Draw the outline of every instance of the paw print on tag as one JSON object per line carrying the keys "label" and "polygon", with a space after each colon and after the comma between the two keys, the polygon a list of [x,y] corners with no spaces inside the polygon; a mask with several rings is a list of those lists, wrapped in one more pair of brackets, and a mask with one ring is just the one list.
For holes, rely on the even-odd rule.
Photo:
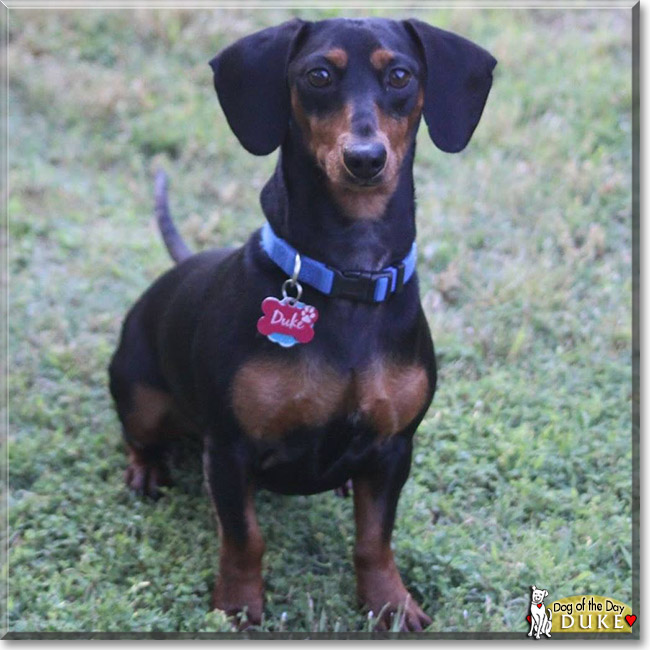
{"label": "paw print on tag", "polygon": [[301,320],[307,324],[312,324],[317,318],[317,312],[316,308],[310,305],[305,305],[302,310],[301,315]]}

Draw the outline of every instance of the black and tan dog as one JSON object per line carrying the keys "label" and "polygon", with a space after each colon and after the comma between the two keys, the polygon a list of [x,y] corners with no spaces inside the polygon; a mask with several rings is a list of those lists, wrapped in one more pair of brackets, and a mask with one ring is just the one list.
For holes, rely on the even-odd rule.
{"label": "black and tan dog", "polygon": [[[312,22],[294,20],[243,38],[211,60],[216,90],[230,127],[247,151],[262,156],[282,147],[277,168],[260,195],[267,225],[238,250],[214,250],[191,256],[168,217],[162,178],[158,178],[158,217],[167,246],[179,264],[156,281],[129,312],[110,369],[110,384],[129,449],[128,485],[138,492],[156,496],[159,486],[170,483],[165,459],[169,445],[186,429],[203,437],[205,478],[218,518],[221,541],[219,573],[212,605],[231,614],[246,609],[249,621],[259,623],[263,607],[262,557],[264,545],[255,515],[253,494],[260,487],[287,494],[312,494],[335,488],[352,479],[356,528],[355,564],[359,600],[376,614],[383,609],[382,626],[398,608],[404,608],[403,629],[420,630],[431,622],[403,586],[390,546],[397,502],[410,468],[413,436],[432,399],[436,384],[434,349],[420,302],[414,266],[415,212],[412,170],[416,131],[423,115],[434,143],[446,153],[463,150],[479,121],[492,83],[493,56],[469,41],[416,20],[340,19]],[[319,311],[317,321],[276,318],[285,335],[273,338],[258,328],[263,300],[280,295],[282,286],[292,297],[303,288],[302,303],[289,297],[282,303],[296,309],[308,303]],[[310,342],[298,343],[285,333],[293,328],[312,329]]]}

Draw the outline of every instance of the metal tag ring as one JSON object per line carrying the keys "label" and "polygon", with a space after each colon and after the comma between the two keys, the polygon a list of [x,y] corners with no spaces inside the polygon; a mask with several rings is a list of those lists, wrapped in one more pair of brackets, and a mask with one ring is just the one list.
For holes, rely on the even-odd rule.
{"label": "metal tag ring", "polygon": [[294,262],[294,266],[293,273],[291,279],[295,285],[297,284],[299,275],[301,268],[301,258],[299,254],[300,253],[296,253]]}
{"label": "metal tag ring", "polygon": [[[303,290],[301,284],[291,278],[289,278],[283,283],[282,288],[282,294],[284,299],[290,298],[289,299],[295,302],[299,301]],[[296,289],[296,296],[292,297],[288,295],[288,290],[291,286]]]}

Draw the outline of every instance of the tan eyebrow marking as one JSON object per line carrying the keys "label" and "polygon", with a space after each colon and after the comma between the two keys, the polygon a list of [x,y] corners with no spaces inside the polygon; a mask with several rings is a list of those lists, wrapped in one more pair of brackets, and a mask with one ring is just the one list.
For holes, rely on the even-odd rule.
{"label": "tan eyebrow marking", "polygon": [[346,51],[340,48],[334,48],[326,53],[325,57],[328,61],[334,65],[339,68],[346,68],[348,61],[348,56]]}
{"label": "tan eyebrow marking", "polygon": [[378,70],[383,69],[394,57],[394,53],[389,50],[380,48],[374,51],[370,56],[370,60],[374,68]]}

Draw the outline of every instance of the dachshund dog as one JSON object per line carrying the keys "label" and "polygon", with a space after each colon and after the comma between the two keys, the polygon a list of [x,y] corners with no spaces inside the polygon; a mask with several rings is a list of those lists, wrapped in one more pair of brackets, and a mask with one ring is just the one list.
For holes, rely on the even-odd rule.
{"label": "dachshund dog", "polygon": [[354,560],[359,602],[379,616],[379,629],[391,627],[391,615],[400,610],[402,630],[420,631],[432,622],[403,585],[390,545],[398,498],[410,471],[413,435],[431,403],[436,385],[434,347],[420,301],[415,263],[415,209],[413,175],[416,133],[423,116],[435,146],[447,153],[459,152],[467,145],[480,119],[491,85],[495,58],[467,39],[414,20],[369,19],[294,20],[244,37],[211,60],[215,89],[230,127],[246,151],[264,156],[280,148],[277,168],[260,195],[266,223],[239,249],[215,249],[192,256],[168,216],[164,175],[157,178],[157,215],[163,238],[177,265],[153,283],[128,313],[110,369],[110,385],[128,449],[127,484],[136,492],[156,497],[160,486],[170,485],[167,457],[170,446],[186,431],[202,437],[205,481],[217,515],[220,538],[219,572],[211,605],[230,614],[246,611],[248,624],[259,624],[263,612],[262,537],[255,515],[254,494],[258,487],[286,494],[315,494],[352,482],[356,533]]}

